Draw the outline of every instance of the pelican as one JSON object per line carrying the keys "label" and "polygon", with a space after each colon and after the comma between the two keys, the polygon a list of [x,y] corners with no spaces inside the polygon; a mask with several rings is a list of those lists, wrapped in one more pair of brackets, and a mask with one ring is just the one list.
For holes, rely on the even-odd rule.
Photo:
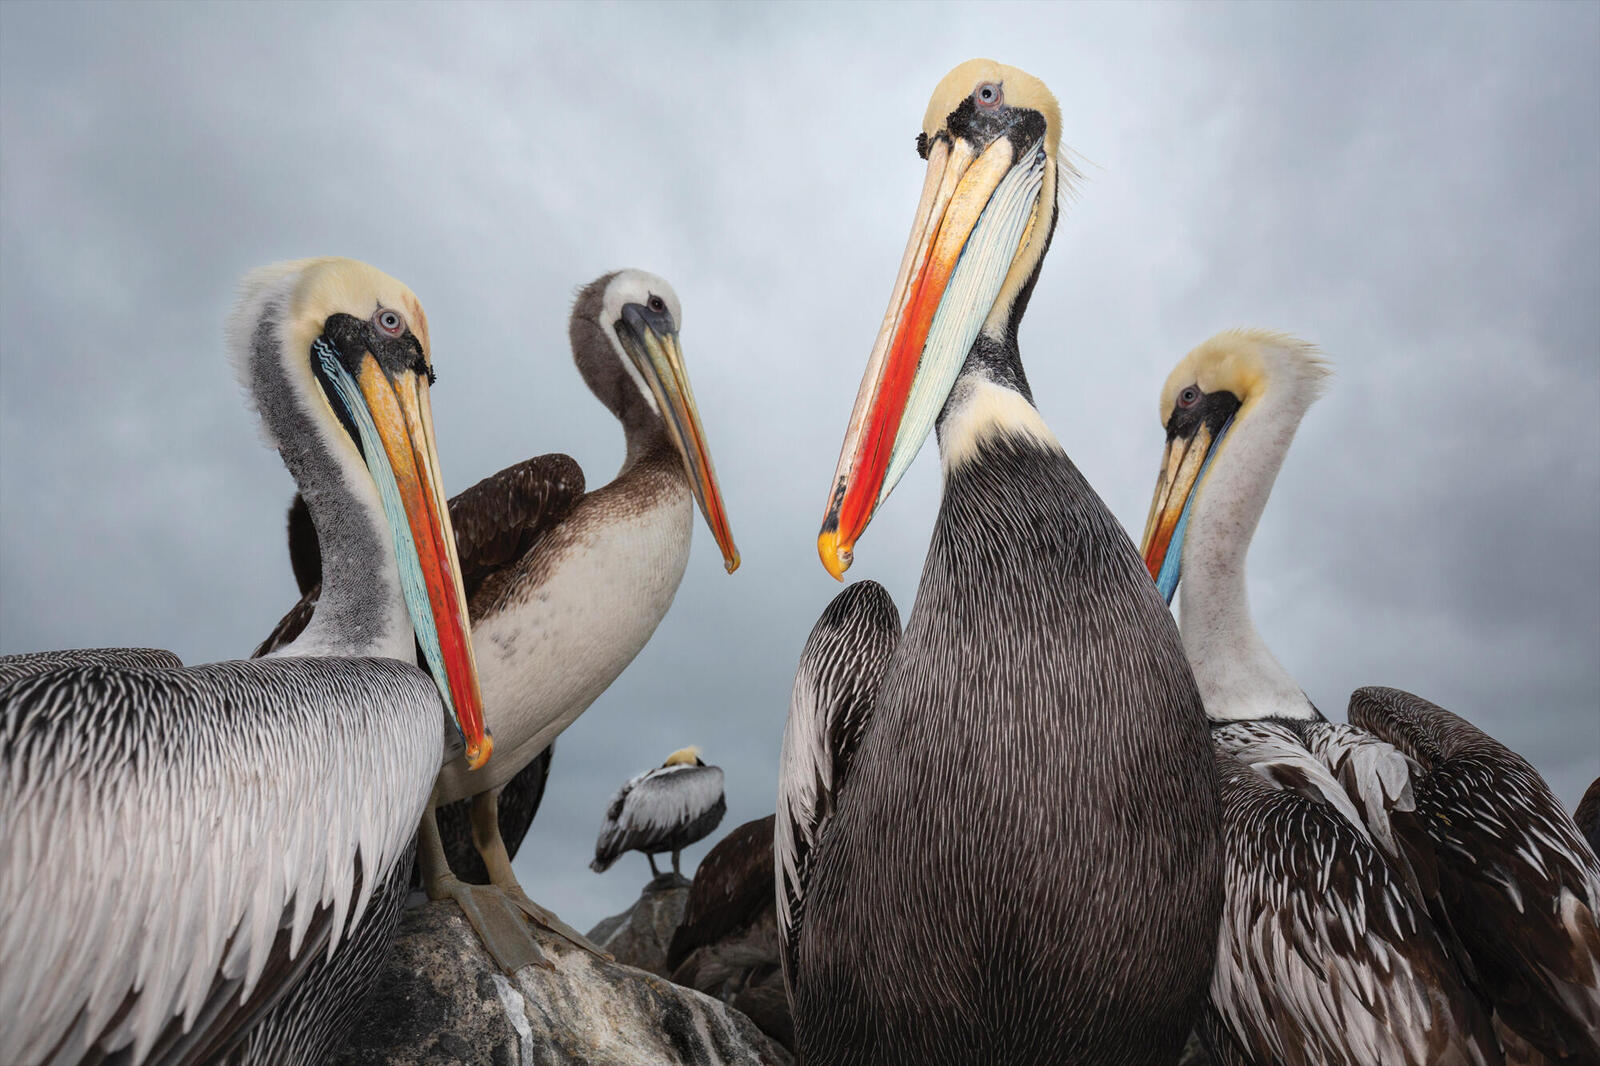
{"label": "pelican", "polygon": [[[684,317],[677,295],[664,279],[640,270],[622,270],[597,278],[578,293],[569,326],[572,354],[585,383],[622,425],[627,450],[618,476],[594,492],[584,492],[583,470],[566,454],[543,455],[507,468],[461,494],[452,506],[472,617],[472,639],[482,680],[485,718],[498,746],[493,766],[478,774],[457,758],[440,772],[434,808],[472,797],[472,836],[491,883],[471,885],[452,872],[443,838],[430,810],[417,845],[417,861],[429,897],[455,899],[501,968],[510,974],[529,964],[549,965],[525,925],[524,917],[599,955],[599,949],[522,891],[500,830],[500,790],[545,750],[633,661],[667,613],[689,559],[689,538],[697,503],[731,574],[740,564],[677,337]],[[313,615],[314,591],[285,616],[280,628]]]}
{"label": "pelican", "polygon": [[680,851],[710,834],[720,823],[726,811],[722,769],[704,764],[698,748],[690,747],[673,752],[662,765],[633,777],[620,788],[610,802],[597,840],[591,869],[598,873],[606,871],[623,853],[636,850],[645,853],[654,877],[661,876],[653,856],[670,851],[673,875],[680,874]]}
{"label": "pelican", "polygon": [[1245,552],[1295,431],[1324,382],[1327,366],[1312,347],[1280,333],[1236,329],[1214,337],[1182,359],[1165,383],[1159,406],[1168,441],[1144,539],[1145,562],[1169,602],[1181,579],[1180,628],[1221,756],[1233,759],[1223,777],[1228,893],[1210,1005],[1245,1062],[1284,1061],[1287,1047],[1317,1049],[1316,1062],[1499,1062],[1500,1051],[1470,989],[1487,998],[1502,1026],[1556,1061],[1595,1061],[1600,1020],[1599,864],[1533,767],[1490,737],[1443,709],[1398,690],[1366,688],[1352,695],[1348,725],[1329,723],[1266,647],[1250,618],[1244,579]]}
{"label": "pelican", "polygon": [[[264,268],[248,276],[227,330],[235,361],[265,428],[304,494],[327,556],[328,590],[315,620],[294,642],[267,659],[184,667],[163,651],[69,652],[0,666],[0,832],[0,1061],[29,1065],[112,1060],[130,1063],[315,1063],[338,1042],[393,936],[415,831],[446,750],[447,714],[469,762],[481,767],[493,746],[483,727],[464,599],[435,451],[428,387],[433,375],[426,317],[409,288],[366,265],[344,259],[313,259]],[[429,669],[413,665],[419,644]]]}
{"label": "pelican", "polygon": [[987,59],[958,65],[935,89],[917,145],[929,169],[899,277],[853,413],[818,543],[825,568],[840,577],[872,515],[936,427],[943,470],[943,500],[905,636],[890,596],[869,581],[845,589],[823,613],[800,657],[784,740],[776,829],[780,932],[800,1051],[808,1064],[1047,1063],[1173,1063],[1204,1003],[1221,904],[1217,791],[1203,710],[1174,625],[1130,541],[1034,410],[1016,336],[1058,216],[1058,195],[1072,170],[1058,161],[1060,107],[1038,78]]}

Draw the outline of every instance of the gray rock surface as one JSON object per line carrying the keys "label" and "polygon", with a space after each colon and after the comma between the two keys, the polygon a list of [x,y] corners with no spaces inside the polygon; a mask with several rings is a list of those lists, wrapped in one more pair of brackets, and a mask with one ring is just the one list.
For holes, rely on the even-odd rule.
{"label": "gray rock surface", "polygon": [[617,962],[663,977],[671,977],[666,971],[666,959],[673,935],[682,922],[687,905],[690,880],[669,871],[659,875],[646,885],[636,903],[627,911],[603,920],[586,934],[590,941],[613,955]]}
{"label": "gray rock surface", "polygon": [[[538,932],[539,946],[554,968],[527,967],[508,978],[494,965],[453,902],[440,901],[407,912],[385,971],[345,1047],[330,1060],[337,1066],[743,1066],[791,1066],[793,1059],[743,1016],[718,1001],[626,965],[604,962],[556,937]],[[669,904],[661,898],[636,906],[645,929],[644,917]]]}

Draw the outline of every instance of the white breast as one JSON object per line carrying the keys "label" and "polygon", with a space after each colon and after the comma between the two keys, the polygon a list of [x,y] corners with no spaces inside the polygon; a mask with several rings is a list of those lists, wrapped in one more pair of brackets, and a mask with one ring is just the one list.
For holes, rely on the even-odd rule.
{"label": "white breast", "polygon": [[693,516],[692,498],[686,488],[662,493],[640,509],[581,506],[563,525],[562,536],[540,546],[557,554],[551,569],[534,588],[516,595],[506,608],[476,621],[473,638],[488,727],[495,741],[495,752],[485,769],[472,774],[460,758],[444,767],[439,779],[438,803],[449,802],[505,783],[587,709],[641,651],[672,603],[688,558]]}

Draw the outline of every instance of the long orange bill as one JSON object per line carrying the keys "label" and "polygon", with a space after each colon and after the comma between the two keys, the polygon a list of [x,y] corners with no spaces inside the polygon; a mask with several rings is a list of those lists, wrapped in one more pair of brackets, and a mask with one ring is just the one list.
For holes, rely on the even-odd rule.
{"label": "long orange bill", "polygon": [[469,768],[478,769],[489,759],[494,745],[486,730],[471,637],[470,620],[434,440],[427,379],[410,369],[390,376],[370,354],[363,359],[356,383],[371,423],[365,427],[356,419],[363,438],[376,437],[363,448],[390,521],[403,590],[418,641],[463,739]]}
{"label": "long orange bill", "polygon": [[1175,594],[1181,575],[1182,546],[1196,491],[1217,449],[1231,425],[1231,421],[1222,427],[1214,439],[1207,424],[1200,424],[1191,437],[1175,436],[1168,440],[1140,549],[1147,568],[1169,605]]}
{"label": "long orange bill", "polygon": [[939,137],[929,150],[927,174],[912,230],[890,302],[857,397],[830,494],[817,548],[826,569],[839,580],[852,561],[854,544],[925,441],[1021,247],[1035,226],[1046,169],[1042,145],[1017,152],[1011,140],[1001,137],[978,154],[966,140]]}

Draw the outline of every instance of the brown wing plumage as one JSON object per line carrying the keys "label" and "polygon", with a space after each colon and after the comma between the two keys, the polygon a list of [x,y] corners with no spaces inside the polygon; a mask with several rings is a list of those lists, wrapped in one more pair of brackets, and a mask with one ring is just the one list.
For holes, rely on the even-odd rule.
{"label": "brown wing plumage", "polygon": [[667,972],[673,972],[696,948],[717,942],[730,934],[742,931],[775,907],[775,868],[773,842],[775,814],[741,824],[722,839],[701,861],[692,883],[683,921],[674,934],[667,956]]}
{"label": "brown wing plumage", "polygon": [[1349,721],[1372,732],[1412,757],[1422,769],[1414,783],[1417,817],[1414,830],[1396,823],[1407,847],[1437,860],[1440,906],[1472,962],[1477,978],[1505,1026],[1555,1061],[1600,1063],[1600,935],[1595,916],[1600,907],[1600,863],[1539,774],[1524,759],[1463,719],[1423,699],[1393,688],[1362,688],[1351,695]]}
{"label": "brown wing plumage", "polygon": [[[451,499],[449,506],[468,604],[486,581],[516,563],[536,546],[545,533],[565,519],[585,490],[585,478],[577,462],[565,454],[553,453],[524,461],[484,479]],[[303,596],[251,655],[258,658],[289,644],[302,633],[311,620],[320,592],[321,562],[315,532],[301,498],[297,494],[288,511],[288,534],[291,562]]]}
{"label": "brown wing plumage", "polygon": [[1336,781],[1288,730],[1258,722],[1215,731],[1215,757],[1223,805],[1226,895],[1209,1008],[1214,1015],[1205,1035],[1222,1062],[1286,1066],[1445,1066],[1497,1066],[1503,1061],[1487,1013],[1472,994],[1424,908],[1360,824]]}
{"label": "brown wing plumage", "polygon": [[585,478],[577,462],[565,454],[551,453],[511,466],[475,484],[449,501],[468,603],[487,579],[514,564],[534,548],[545,533],[565,519],[585,490]]}

